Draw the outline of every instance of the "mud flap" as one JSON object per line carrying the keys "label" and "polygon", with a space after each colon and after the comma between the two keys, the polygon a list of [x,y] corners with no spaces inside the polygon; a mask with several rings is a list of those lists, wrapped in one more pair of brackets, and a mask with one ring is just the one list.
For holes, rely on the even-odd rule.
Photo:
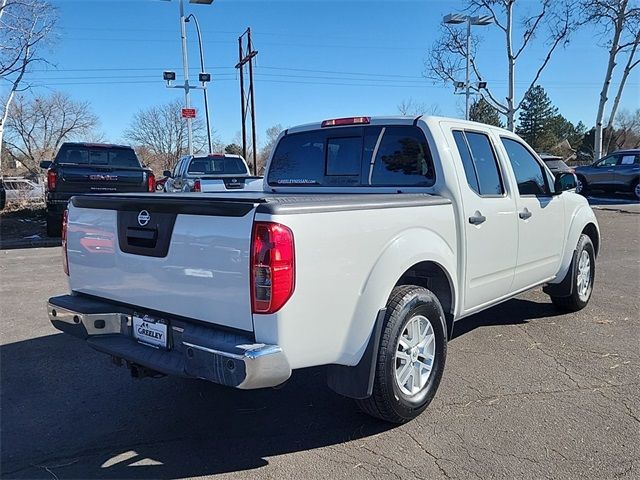
{"label": "mud flap", "polygon": [[366,348],[358,364],[354,366],[336,365],[329,365],[327,373],[327,381],[329,388],[341,395],[356,399],[362,399],[370,397],[372,393],[381,334],[387,309],[381,309],[378,314],[370,337]]}

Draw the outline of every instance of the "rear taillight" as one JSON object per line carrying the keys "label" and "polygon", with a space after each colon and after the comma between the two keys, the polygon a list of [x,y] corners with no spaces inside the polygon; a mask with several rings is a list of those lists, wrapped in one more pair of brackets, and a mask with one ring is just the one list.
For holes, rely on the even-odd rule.
{"label": "rear taillight", "polygon": [[201,192],[201,181],[198,179],[197,178],[194,182],[193,187],[193,191],[196,192]]}
{"label": "rear taillight", "polygon": [[155,192],[155,177],[153,173],[149,173],[148,176],[147,180],[147,184],[148,192]]}
{"label": "rear taillight", "polygon": [[56,187],[57,183],[57,174],[56,172],[52,170],[48,170],[47,173],[47,190],[50,191],[54,191]]}
{"label": "rear taillight", "polygon": [[251,273],[251,286],[252,308],[253,313],[267,314],[276,312],[286,303],[293,293],[295,282],[295,256],[293,232],[287,227],[278,223],[264,222],[256,222],[253,227],[251,261],[250,269]]}
{"label": "rear taillight", "polygon": [[62,228],[61,241],[63,256],[63,265],[64,273],[69,277],[69,270],[67,250],[67,241],[68,219],[68,210],[65,210],[63,214],[62,221]]}

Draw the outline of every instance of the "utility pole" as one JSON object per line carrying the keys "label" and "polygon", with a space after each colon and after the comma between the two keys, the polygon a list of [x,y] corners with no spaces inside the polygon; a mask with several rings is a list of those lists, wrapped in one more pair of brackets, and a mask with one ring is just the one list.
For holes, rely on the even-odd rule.
{"label": "utility pole", "polygon": [[[241,104],[243,156],[247,159],[247,149],[246,126],[247,116],[250,111],[251,117],[251,124],[253,167],[253,173],[257,176],[257,140],[255,114],[254,83],[253,72],[253,60],[258,52],[253,49],[250,26],[238,39],[239,49],[239,61],[235,68],[239,69],[240,84]],[[245,95],[244,74],[244,65],[249,63],[249,91],[248,96]],[[245,36],[247,44],[245,53],[244,42]]]}

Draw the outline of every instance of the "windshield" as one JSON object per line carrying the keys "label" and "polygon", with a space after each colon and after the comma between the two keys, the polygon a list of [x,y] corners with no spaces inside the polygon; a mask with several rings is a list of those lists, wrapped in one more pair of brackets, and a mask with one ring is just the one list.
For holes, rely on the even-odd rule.
{"label": "windshield", "polygon": [[239,175],[246,175],[248,172],[243,160],[237,157],[196,157],[191,162],[187,170],[188,174],[215,175]]}
{"label": "windshield", "polygon": [[63,146],[56,157],[55,163],[65,165],[93,165],[126,168],[140,168],[140,164],[134,150],[130,148],[106,147],[91,148],[83,146]]}

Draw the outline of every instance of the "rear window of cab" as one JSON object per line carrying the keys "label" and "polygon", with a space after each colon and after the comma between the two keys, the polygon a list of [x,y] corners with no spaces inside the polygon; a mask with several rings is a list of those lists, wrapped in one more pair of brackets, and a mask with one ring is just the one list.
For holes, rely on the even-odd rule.
{"label": "rear window of cab", "polygon": [[406,125],[394,125],[392,126],[374,126],[330,128],[286,135],[280,140],[271,162],[268,177],[268,184],[272,186],[382,186],[427,187],[435,184],[435,174],[432,156],[423,132],[418,126]]}

